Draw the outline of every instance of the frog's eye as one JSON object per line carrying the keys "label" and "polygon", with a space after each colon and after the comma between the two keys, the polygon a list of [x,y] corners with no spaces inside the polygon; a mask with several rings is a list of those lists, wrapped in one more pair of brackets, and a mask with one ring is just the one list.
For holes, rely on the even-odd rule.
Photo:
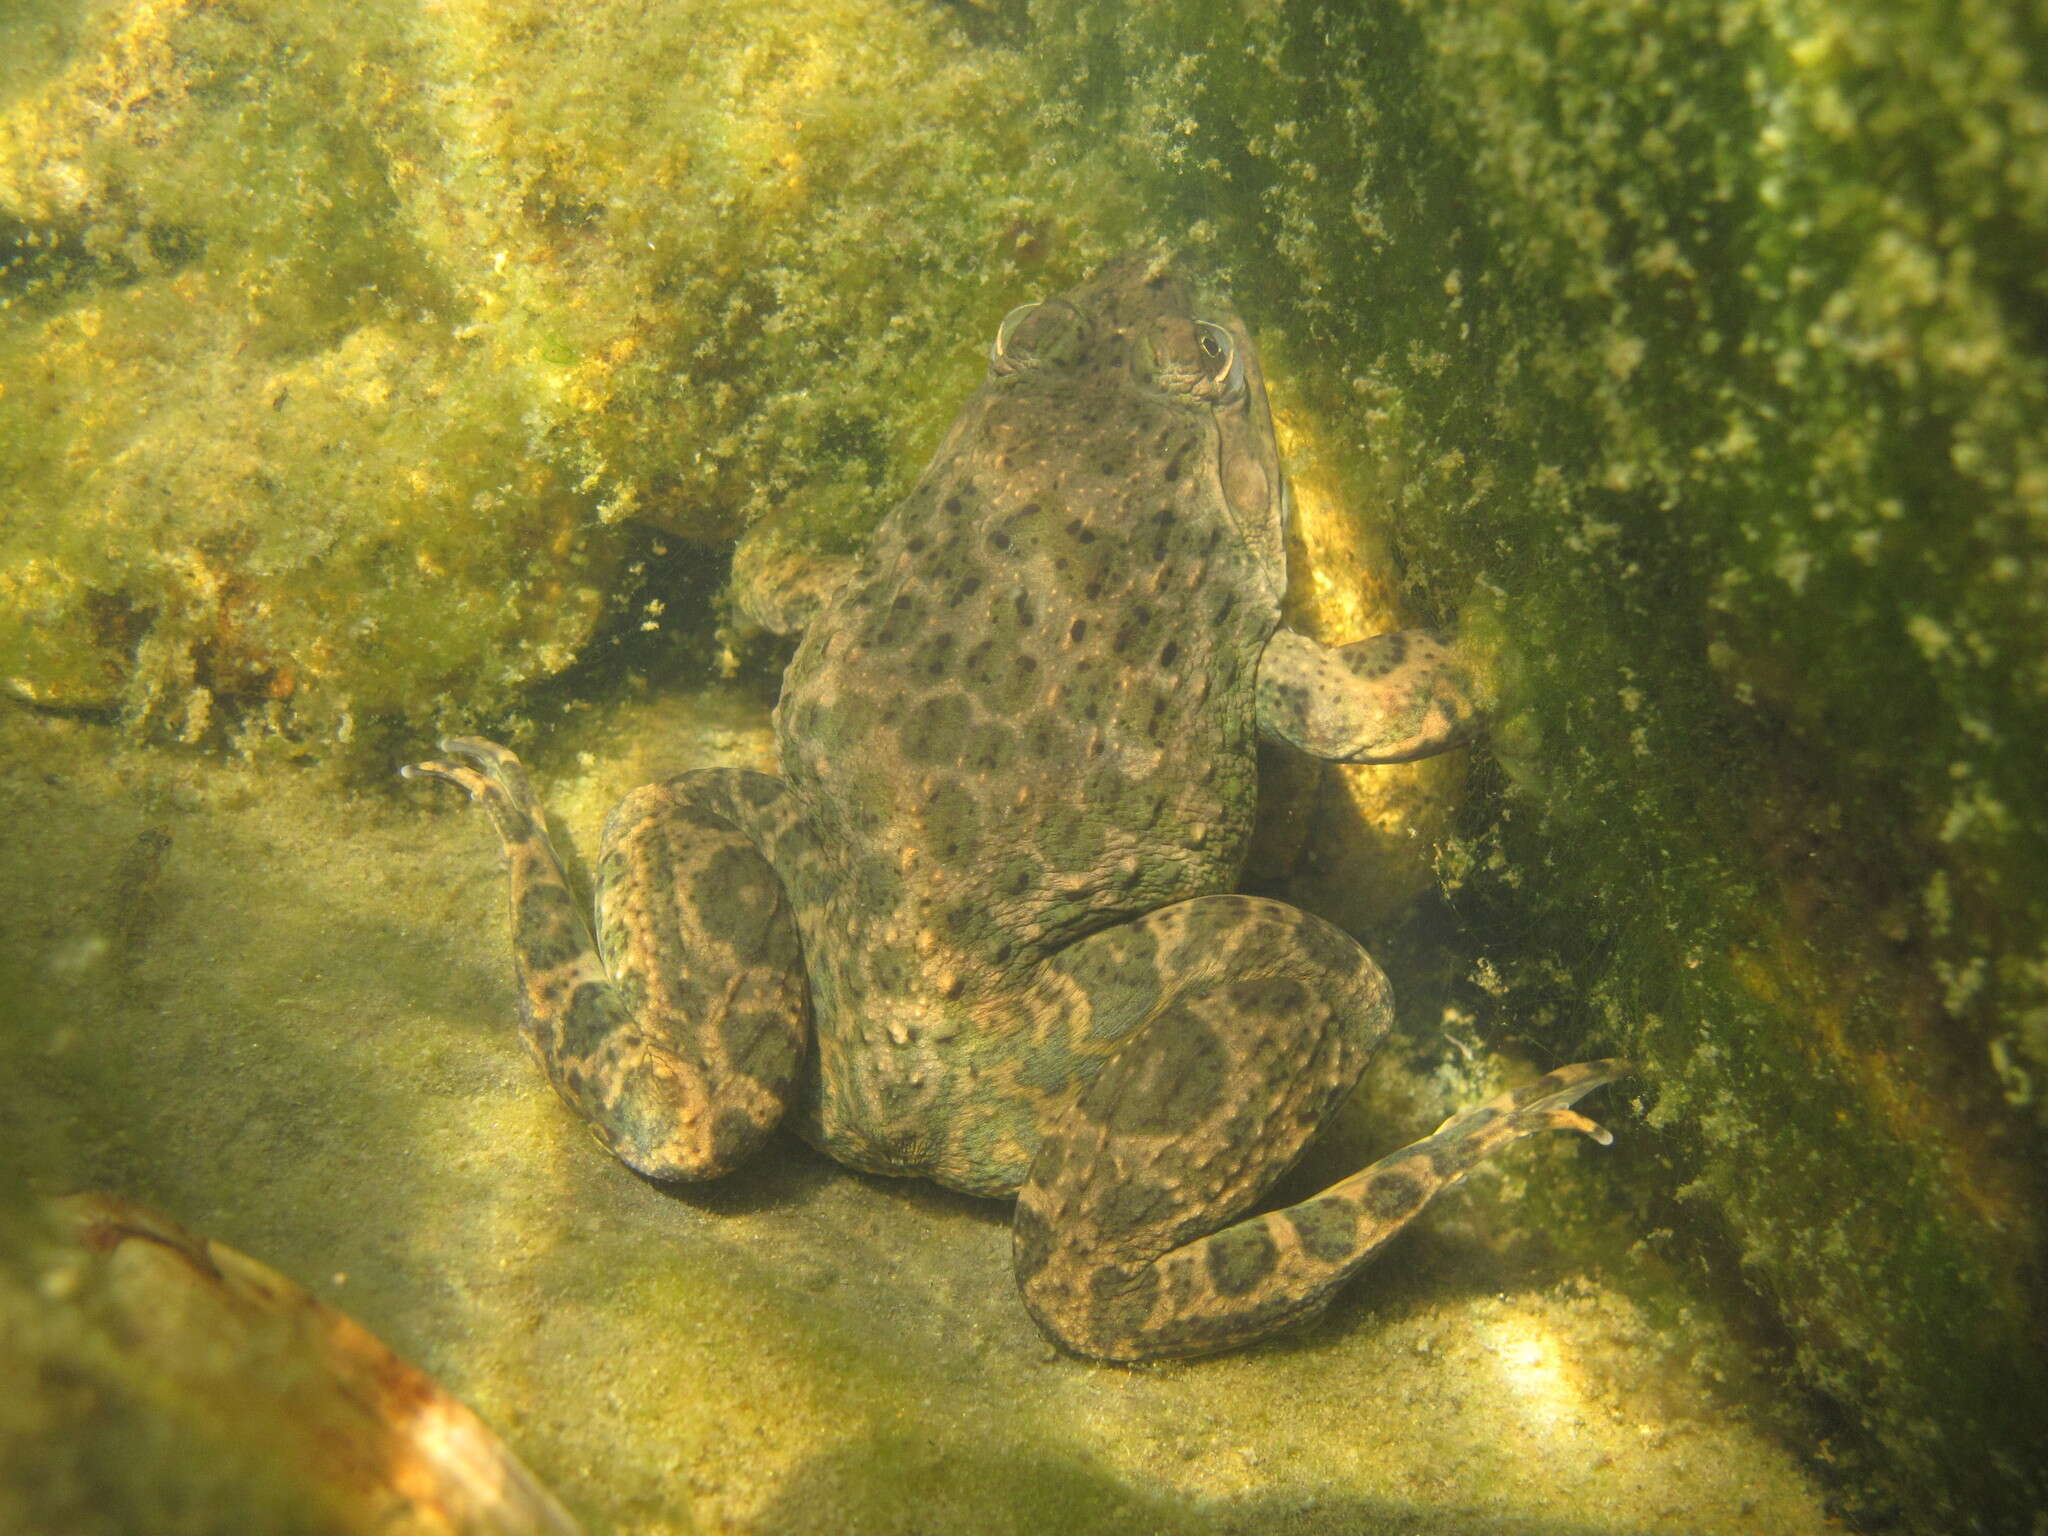
{"label": "frog's eye", "polygon": [[1235,364],[1235,342],[1231,334],[1224,328],[1209,322],[1196,321],[1195,325],[1197,346],[1208,367],[1208,377],[1212,382],[1224,382],[1232,372]]}
{"label": "frog's eye", "polygon": [[1040,307],[1038,300],[1014,307],[1007,313],[999,324],[991,349],[990,358],[992,365],[1015,364],[1017,360],[1010,351],[1016,328],[1025,317]]}

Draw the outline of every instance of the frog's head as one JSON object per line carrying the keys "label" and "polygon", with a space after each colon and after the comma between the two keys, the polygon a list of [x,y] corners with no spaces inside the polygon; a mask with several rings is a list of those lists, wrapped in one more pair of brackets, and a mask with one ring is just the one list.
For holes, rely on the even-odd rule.
{"label": "frog's head", "polygon": [[1206,426],[1198,435],[1206,450],[1200,457],[1213,494],[1237,528],[1276,607],[1285,588],[1284,542],[1290,507],[1258,356],[1243,322],[1225,301],[1198,295],[1170,251],[1152,250],[1123,256],[1065,294],[1020,306],[1004,317],[989,351],[992,388],[1061,395],[1074,406],[1072,418],[1103,434],[1134,432],[1148,415],[1164,414]]}

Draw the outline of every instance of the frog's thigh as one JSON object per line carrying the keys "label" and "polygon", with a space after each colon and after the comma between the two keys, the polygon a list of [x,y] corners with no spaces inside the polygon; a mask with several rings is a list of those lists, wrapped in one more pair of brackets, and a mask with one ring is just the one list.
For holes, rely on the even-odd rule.
{"label": "frog's thigh", "polygon": [[[1129,951],[1134,930],[1145,930],[1152,963],[1141,979],[1090,965],[1083,945],[1062,958],[1060,976],[1093,990],[1081,1012],[1128,1033],[1042,1143],[1019,1197],[1015,1230],[1017,1270],[1027,1305],[1048,1333],[1078,1352],[1126,1359],[1220,1348],[1266,1331],[1290,1314],[1283,1297],[1253,1298],[1243,1285],[1219,1307],[1208,1285],[1162,1294],[1190,1279],[1155,1262],[1237,1217],[1286,1169],[1353,1084],[1391,1016],[1390,989],[1363,948],[1329,924],[1278,902],[1223,895],[1178,904],[1087,942]],[[1246,1254],[1237,1270],[1256,1283],[1266,1278],[1257,1254]],[[1132,994],[1135,980],[1151,982],[1150,996],[1136,1006]]]}
{"label": "frog's thigh", "polygon": [[656,1178],[708,1178],[728,1170],[761,1143],[788,1103],[808,1028],[808,1005],[797,933],[778,878],[742,828],[764,824],[784,790],[774,778],[727,769],[692,773],[629,794],[608,820],[600,852],[595,940],[546,835],[544,815],[513,755],[487,742],[454,740],[443,747],[464,761],[421,764],[413,772],[457,783],[490,811],[503,839],[511,886],[514,947],[526,1041],[551,1082],[609,1148],[631,1167]]}
{"label": "frog's thigh", "polygon": [[1470,673],[1440,639],[1424,630],[1400,630],[1334,648],[1284,628],[1270,638],[1259,663],[1256,694],[1259,725],[1265,733],[1321,759],[1363,763],[1403,762],[1447,751],[1474,739],[1483,724],[1478,691]]}

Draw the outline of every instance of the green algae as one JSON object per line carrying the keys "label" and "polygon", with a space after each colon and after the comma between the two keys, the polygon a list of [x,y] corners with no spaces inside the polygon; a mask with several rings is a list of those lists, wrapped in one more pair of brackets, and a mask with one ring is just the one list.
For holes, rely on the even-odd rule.
{"label": "green algae", "polygon": [[[16,94],[0,124],[0,199],[18,229],[0,297],[0,466],[11,495],[0,554],[0,670],[16,695],[57,708],[117,710],[138,727],[194,741],[279,734],[338,750],[383,716],[432,716],[457,690],[491,696],[562,665],[592,630],[607,557],[579,535],[581,500],[523,427],[527,391],[433,318],[446,299],[444,276],[422,258],[365,124],[328,109],[347,77],[340,63],[225,11],[168,5],[98,10],[43,89]],[[505,613],[497,625],[460,622],[479,607]],[[496,526],[490,541],[471,537],[479,518]]]}
{"label": "green algae", "polygon": [[[803,547],[845,547],[909,477],[905,446],[930,444],[1020,273],[1061,230],[1098,255],[1113,247],[1115,194],[1084,157],[1014,180],[1029,120],[1021,78],[934,14],[827,0],[768,11],[710,0],[655,16],[628,0],[567,16],[543,4],[467,9],[284,3],[253,11],[159,0],[65,9],[15,19],[25,56],[0,119],[0,452],[10,502],[0,540],[0,678],[15,695],[48,707],[111,711],[152,736],[381,761],[402,736],[516,712],[520,690],[568,668],[630,588],[628,519],[703,539],[798,528]],[[1101,189],[1084,218],[1078,185]]]}

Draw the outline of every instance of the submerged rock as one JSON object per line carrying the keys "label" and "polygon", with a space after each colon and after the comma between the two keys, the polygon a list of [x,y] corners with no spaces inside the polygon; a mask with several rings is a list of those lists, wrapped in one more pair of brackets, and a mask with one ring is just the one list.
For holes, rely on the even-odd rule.
{"label": "submerged rock", "polygon": [[7,1248],[0,1256],[0,1352],[11,1384],[0,1451],[0,1514],[10,1529],[79,1532],[104,1529],[317,1531],[385,1536],[575,1536],[578,1526],[477,1417],[361,1327],[272,1269],[129,1201],[97,1194],[53,1202],[39,1213],[7,1212]]}

